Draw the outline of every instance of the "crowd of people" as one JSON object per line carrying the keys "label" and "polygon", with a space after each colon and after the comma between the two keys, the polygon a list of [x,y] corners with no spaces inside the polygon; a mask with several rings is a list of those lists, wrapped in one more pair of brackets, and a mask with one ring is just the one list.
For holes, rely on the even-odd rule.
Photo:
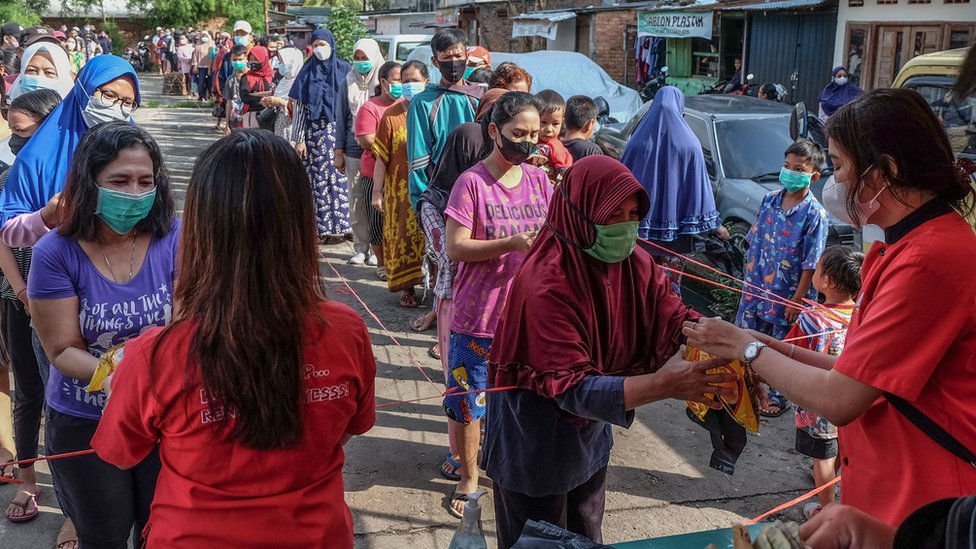
{"label": "crowd of people", "polygon": [[[761,394],[767,416],[796,408],[796,450],[812,458],[814,481],[822,486],[843,470],[842,507],[828,490],[807,507],[806,539],[814,547],[866,547],[863,531],[890,546],[895,526],[923,503],[976,493],[976,472],[955,448],[976,448],[976,416],[969,405],[976,365],[976,290],[967,278],[976,266],[976,234],[959,212],[972,207],[971,170],[955,162],[944,131],[925,101],[912,91],[881,90],[858,96],[830,113],[827,126],[833,172],[820,202],[809,189],[826,168],[825,150],[803,139],[785,149],[779,189],[765,196],[749,236],[743,292],[735,324],[703,317],[680,300],[683,259],[709,239],[729,239],[720,222],[701,147],[684,121],[682,92],[663,86],[618,162],[591,143],[600,110],[593,98],[532,90],[532,75],[510,62],[497,65],[459,29],[441,29],[430,42],[440,81],[431,81],[427,63],[386,61],[375,39],[358,40],[350,60],[339,59],[331,31],[316,29],[305,51],[272,37],[256,38],[248,22],[237,21],[231,33],[156,29],[162,71],[179,69],[201,98],[215,93],[214,115],[227,134],[197,158],[180,220],[159,145],[130,119],[141,102],[139,77],[126,60],[106,55],[89,57],[77,73],[58,37],[21,39],[5,112],[16,162],[0,176],[0,260],[5,352],[16,382],[12,441],[0,437],[0,475],[13,476],[11,462],[36,457],[42,416],[48,454],[94,449],[96,453],[50,462],[55,493],[66,518],[57,549],[138,546],[353,546],[352,516],[343,499],[343,444],[373,426],[375,363],[366,326],[351,308],[326,299],[319,270],[319,246],[352,241],[350,264],[370,266],[404,308],[418,308],[420,284],[431,285],[437,303],[410,326],[438,332],[430,354],[441,362],[446,388],[443,406],[450,447],[433,467],[457,484],[447,496],[447,511],[459,518],[483,471],[492,479],[498,547],[512,547],[528,520],[546,520],[601,543],[612,426],[630,427],[637,407],[669,398],[702,403],[717,415],[742,394],[727,386],[738,377],[713,370],[729,360],[740,360],[770,386]],[[867,254],[827,243],[827,212],[855,226],[880,225],[887,237]],[[11,522],[36,518],[41,492],[32,464],[18,464],[19,490],[4,513]],[[745,443],[730,436],[714,454],[712,465],[729,473]],[[718,357],[696,362],[685,358],[685,343]],[[100,390],[93,380],[114,369]]]}

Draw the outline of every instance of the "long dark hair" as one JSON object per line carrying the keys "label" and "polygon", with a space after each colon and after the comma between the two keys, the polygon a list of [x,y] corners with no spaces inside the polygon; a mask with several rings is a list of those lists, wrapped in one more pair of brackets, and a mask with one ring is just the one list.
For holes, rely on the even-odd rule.
{"label": "long dark hair", "polygon": [[532,109],[540,113],[542,109],[539,100],[531,94],[524,92],[511,91],[500,96],[492,108],[491,116],[485,116],[481,123],[482,127],[483,143],[481,154],[482,159],[487,158],[491,153],[494,147],[494,141],[490,138],[488,130],[490,123],[494,123],[499,128],[513,120],[521,112]]}
{"label": "long dark hair", "polygon": [[197,161],[187,190],[183,230],[179,247],[180,273],[176,284],[177,322],[190,321],[195,326],[189,352],[190,362],[198,370],[211,405],[224,408],[224,418],[234,417],[231,439],[247,447],[261,450],[286,448],[297,444],[302,438],[303,363],[304,334],[309,320],[323,321],[316,306],[325,299],[319,272],[315,217],[309,180],[301,160],[286,141],[265,130],[242,130],[207,147]]}
{"label": "long dark hair", "polygon": [[976,196],[967,176],[955,165],[954,155],[943,126],[922,96],[913,90],[901,89],[878,89],[863,95],[837,110],[828,120],[825,132],[851,158],[853,179],[848,185],[847,210],[856,219],[858,197],[864,184],[860,175],[873,166],[890,185],[894,198],[901,200],[899,191],[908,190],[929,191],[967,213],[972,209],[972,201],[966,199]]}
{"label": "long dark hair", "polygon": [[56,91],[48,89],[38,89],[19,96],[10,102],[9,111],[16,111],[21,112],[27,115],[37,123],[43,122],[46,118],[61,102],[61,97]]}
{"label": "long dark hair", "polygon": [[81,140],[75,152],[62,195],[63,220],[58,231],[59,235],[80,240],[90,241],[95,240],[98,218],[95,212],[98,200],[97,176],[107,165],[116,160],[122,150],[143,146],[151,158],[156,189],[155,201],[149,214],[134,227],[136,231],[158,237],[164,236],[172,229],[175,213],[175,206],[171,191],[169,178],[163,162],[162,154],[155,140],[143,129],[122,121],[102,123],[89,130]]}

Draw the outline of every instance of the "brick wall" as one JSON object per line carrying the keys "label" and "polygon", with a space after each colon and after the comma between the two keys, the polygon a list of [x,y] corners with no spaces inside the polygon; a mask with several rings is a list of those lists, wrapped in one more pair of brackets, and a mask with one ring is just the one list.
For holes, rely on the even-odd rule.
{"label": "brick wall", "polygon": [[[591,45],[592,59],[598,64],[616,81],[631,87],[635,86],[634,73],[636,69],[632,49],[631,36],[627,36],[627,44],[624,43],[628,25],[636,25],[636,14],[634,10],[616,10],[610,11],[593,12],[592,16],[594,21],[593,41]],[[625,81],[625,71],[627,76]]]}

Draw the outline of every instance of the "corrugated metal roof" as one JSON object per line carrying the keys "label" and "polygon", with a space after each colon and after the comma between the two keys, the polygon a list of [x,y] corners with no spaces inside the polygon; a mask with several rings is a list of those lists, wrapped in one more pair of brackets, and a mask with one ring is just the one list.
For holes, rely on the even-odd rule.
{"label": "corrugated metal roof", "polygon": [[576,17],[576,13],[567,11],[542,11],[538,12],[533,12],[523,13],[513,17],[514,20],[546,20],[552,22],[562,21],[572,19]]}
{"label": "corrugated metal roof", "polygon": [[722,11],[771,11],[812,8],[830,5],[836,5],[837,0],[742,0],[744,1],[722,2],[714,6],[714,9]]}

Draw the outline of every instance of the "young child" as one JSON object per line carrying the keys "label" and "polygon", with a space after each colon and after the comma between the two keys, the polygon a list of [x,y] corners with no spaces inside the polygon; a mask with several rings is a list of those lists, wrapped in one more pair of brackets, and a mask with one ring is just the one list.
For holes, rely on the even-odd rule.
{"label": "young child", "polygon": [[560,136],[566,104],[561,95],[555,91],[547,89],[540,92],[535,96],[540,103],[540,117],[541,121],[536,153],[529,160],[532,164],[544,169],[552,183],[556,184],[567,169],[572,165],[573,157],[560,140]]}
{"label": "young child", "polygon": [[[787,338],[797,346],[832,355],[839,355],[844,346],[847,327],[850,321],[861,282],[860,273],[864,254],[845,246],[834,245],[825,249],[819,261],[812,279],[813,287],[825,296],[823,306],[800,313]],[[795,420],[796,429],[795,448],[799,453],[813,458],[813,474],[816,486],[821,487],[836,476],[838,450],[837,429],[825,419],[797,406]],[[804,514],[809,518],[829,503],[834,503],[834,490],[829,489],[819,493],[819,503],[812,502],[804,507]]]}
{"label": "young child", "polygon": [[[809,185],[820,178],[820,169],[825,159],[823,149],[812,141],[800,139],[787,148],[779,179],[785,188],[768,193],[762,200],[756,221],[746,237],[749,247],[746,258],[744,280],[752,286],[745,287],[735,321],[739,327],[756,330],[780,340],[784,338],[804,305],[803,298],[815,300],[817,295],[811,283],[818,259],[824,248],[828,230],[826,211],[810,192]],[[769,403],[761,413],[768,417],[776,417],[788,411],[789,403],[784,396],[770,387]],[[787,300],[797,305],[788,308],[782,300]]]}
{"label": "young child", "polygon": [[581,95],[577,95],[569,98],[566,102],[564,122],[565,134],[561,141],[571,154],[575,162],[586,156],[603,154],[601,148],[590,140],[597,130],[597,118],[599,110],[596,104],[591,98]]}
{"label": "young child", "polygon": [[231,59],[235,72],[233,77],[227,79],[223,92],[226,106],[226,116],[227,124],[225,130],[225,135],[230,135],[233,130],[241,127],[243,104],[241,100],[240,87],[240,82],[241,78],[248,70],[248,52],[246,46],[239,45],[235,45],[231,52]]}

